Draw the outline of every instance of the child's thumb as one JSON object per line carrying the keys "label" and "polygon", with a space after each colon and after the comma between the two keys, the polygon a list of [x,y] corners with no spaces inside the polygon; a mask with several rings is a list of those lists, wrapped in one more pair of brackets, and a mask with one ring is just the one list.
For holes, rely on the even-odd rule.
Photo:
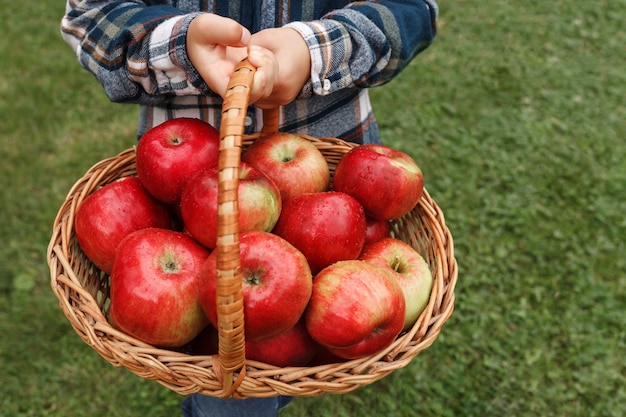
{"label": "child's thumb", "polygon": [[251,34],[248,29],[232,19],[220,17],[220,19],[216,19],[214,27],[211,30],[209,35],[213,43],[224,46],[241,47],[247,46],[251,38]]}

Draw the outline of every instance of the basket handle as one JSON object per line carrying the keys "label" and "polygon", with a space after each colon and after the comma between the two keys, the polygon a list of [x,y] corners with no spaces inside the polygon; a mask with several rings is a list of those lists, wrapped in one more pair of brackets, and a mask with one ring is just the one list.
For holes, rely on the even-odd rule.
{"label": "basket handle", "polygon": [[[245,347],[242,281],[239,246],[238,201],[238,185],[240,160],[244,131],[244,125],[255,68],[248,60],[244,59],[236,68],[231,76],[223,102],[220,131],[218,198],[217,241],[217,282],[216,295],[219,341],[219,368],[215,374],[222,375],[223,393],[224,398],[232,396],[245,376]],[[263,111],[263,134],[278,132],[279,112],[277,108]],[[235,382],[233,374],[239,370],[239,376]]]}

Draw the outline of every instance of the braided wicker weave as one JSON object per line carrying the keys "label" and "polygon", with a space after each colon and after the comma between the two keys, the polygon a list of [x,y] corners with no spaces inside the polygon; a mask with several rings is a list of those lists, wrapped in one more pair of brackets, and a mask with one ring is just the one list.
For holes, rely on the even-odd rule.
{"label": "braided wicker weave", "polygon": [[[220,170],[218,236],[218,267],[220,274],[218,286],[219,354],[212,356],[196,356],[151,346],[113,328],[106,320],[109,297],[108,276],[97,269],[80,250],[74,234],[74,221],[77,210],[84,199],[100,187],[122,177],[135,175],[135,149],[131,148],[94,165],[71,188],[55,219],[47,256],[51,274],[51,287],[59,301],[61,309],[79,336],[113,366],[123,367],[142,378],[153,380],[183,395],[196,393],[225,398],[269,397],[278,395],[315,396],[327,393],[345,393],[374,382],[403,367],[434,342],[454,308],[454,290],[457,279],[457,264],[454,255],[453,240],[441,210],[425,190],[417,206],[403,218],[391,222],[392,234],[417,249],[430,265],[434,280],[429,303],[413,327],[399,336],[388,348],[370,357],[319,366],[282,368],[246,359],[240,272],[237,216],[235,200],[237,196],[237,173],[241,151],[263,133],[277,131],[278,112],[266,112],[264,131],[255,135],[243,136],[243,124],[248,103],[248,95],[254,69],[244,61],[233,75],[223,107],[219,164]],[[326,158],[332,171],[344,154],[357,145],[333,138],[317,138],[301,135],[314,143]]]}

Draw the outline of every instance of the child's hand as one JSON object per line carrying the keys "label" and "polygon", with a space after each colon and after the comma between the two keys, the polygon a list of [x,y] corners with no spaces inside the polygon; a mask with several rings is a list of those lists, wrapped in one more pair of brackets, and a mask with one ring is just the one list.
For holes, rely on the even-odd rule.
{"label": "child's hand", "polygon": [[251,36],[249,31],[243,26],[231,19],[208,13],[199,15],[190,24],[187,35],[186,44],[189,59],[207,84],[210,89],[223,97],[225,93],[231,75],[236,65],[248,55],[247,46]]}
{"label": "child's hand", "polygon": [[300,34],[295,30],[288,28],[269,28],[254,34],[251,38],[248,57],[250,61],[257,69],[251,94],[251,101],[260,108],[275,108],[293,101],[299,94],[310,77],[311,65],[309,48]]}
{"label": "child's hand", "polygon": [[250,101],[261,108],[275,108],[293,101],[298,95],[310,77],[310,55],[308,46],[298,31],[288,28],[274,28],[261,31],[253,35],[243,26],[231,19],[208,13],[199,15],[190,24],[186,40],[187,52],[190,60],[210,89],[223,97],[233,70],[240,61],[247,57],[257,69],[250,95]]}

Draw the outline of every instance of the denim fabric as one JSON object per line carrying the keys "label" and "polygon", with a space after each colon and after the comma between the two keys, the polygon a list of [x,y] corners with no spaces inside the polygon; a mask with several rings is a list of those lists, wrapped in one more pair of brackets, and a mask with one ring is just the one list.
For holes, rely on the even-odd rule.
{"label": "denim fabric", "polygon": [[195,394],[187,398],[182,405],[183,417],[276,417],[281,409],[290,403],[295,398],[283,396],[267,398],[250,398],[242,400],[232,399],[223,400],[218,398]]}

